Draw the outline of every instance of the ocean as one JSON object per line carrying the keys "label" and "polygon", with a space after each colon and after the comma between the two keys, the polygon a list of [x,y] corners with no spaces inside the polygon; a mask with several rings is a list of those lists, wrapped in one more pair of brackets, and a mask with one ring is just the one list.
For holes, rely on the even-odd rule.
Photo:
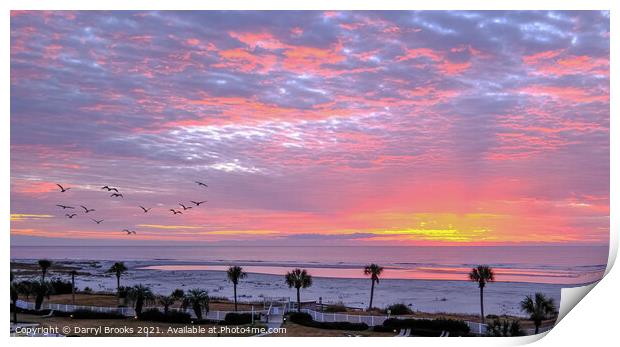
{"label": "ocean", "polygon": [[496,282],[485,287],[485,306],[487,313],[521,315],[517,304],[526,295],[539,291],[551,296],[559,303],[561,288],[578,286],[600,280],[607,264],[608,248],[601,246],[515,246],[421,247],[367,246],[342,247],[224,246],[11,246],[11,259],[29,263],[42,258],[78,265],[88,275],[77,279],[78,287],[114,291],[115,279],[104,271],[115,261],[125,261],[131,271],[124,276],[123,283],[129,285],[141,283],[150,286],[156,292],[165,294],[178,287],[184,289],[196,287],[207,289],[212,295],[232,297],[232,290],[224,271],[231,264],[243,266],[249,274],[239,286],[240,299],[247,301],[276,296],[294,298],[295,293],[285,285],[282,274],[295,267],[305,268],[314,278],[313,286],[302,291],[302,300],[321,300],[326,303],[341,302],[350,306],[363,307],[367,304],[370,282],[362,273],[363,266],[373,262],[384,266],[385,271],[375,291],[375,306],[382,307],[395,303],[404,303],[417,310],[431,312],[477,313],[479,309],[477,284],[467,281],[467,272],[474,266],[485,263],[496,270]]}

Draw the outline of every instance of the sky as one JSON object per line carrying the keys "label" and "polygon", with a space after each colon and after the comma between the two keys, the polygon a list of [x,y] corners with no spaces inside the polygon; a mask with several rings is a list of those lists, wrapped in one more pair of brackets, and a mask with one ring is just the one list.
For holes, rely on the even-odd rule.
{"label": "sky", "polygon": [[[428,245],[608,244],[609,234],[609,13],[596,11],[544,12],[454,12],[450,11],[334,12],[130,12],[11,12],[11,245],[82,244],[121,244]],[[123,197],[112,197],[101,186],[118,187]],[[208,202],[185,211],[178,203],[191,205],[190,200]],[[76,207],[72,219],[56,203]],[[72,188],[62,194],[55,183]],[[97,211],[84,213],[80,204]],[[170,207],[184,212],[173,216]],[[145,214],[138,206],[153,208]],[[129,236],[123,229],[136,230]]]}

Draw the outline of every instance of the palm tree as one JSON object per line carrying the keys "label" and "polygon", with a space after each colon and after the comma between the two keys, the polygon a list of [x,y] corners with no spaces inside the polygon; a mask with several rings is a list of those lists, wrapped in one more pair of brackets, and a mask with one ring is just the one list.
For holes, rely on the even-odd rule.
{"label": "palm tree", "polygon": [[110,273],[114,273],[116,277],[117,281],[117,299],[120,305],[120,279],[122,274],[128,271],[128,270],[124,263],[122,262],[115,262],[110,268],[107,272]]}
{"label": "palm tree", "polygon": [[233,283],[234,293],[234,301],[235,311],[237,311],[237,287],[239,280],[244,278],[247,277],[247,273],[243,271],[242,267],[236,266],[231,266],[227,271],[227,275],[229,280]]}
{"label": "palm tree", "polygon": [[473,268],[469,274],[469,279],[474,282],[477,282],[480,289],[480,299],[481,321],[484,325],[485,322],[484,309],[483,297],[483,293],[485,285],[489,282],[493,282],[495,279],[495,275],[493,271],[489,266],[483,265],[478,265],[477,267]]}
{"label": "palm tree", "polygon": [[208,291],[197,288],[193,288],[195,289],[190,289],[184,297],[182,305],[183,310],[189,307],[193,309],[196,316],[198,320],[202,320],[203,315],[202,314],[204,306],[205,313],[209,313],[209,300]]}
{"label": "palm tree", "polygon": [[530,315],[530,319],[534,322],[535,328],[535,334],[538,334],[540,325],[544,319],[551,315],[555,313],[556,309],[555,304],[553,298],[548,298],[542,293],[536,291],[534,297],[528,295],[521,301],[520,305],[522,310]]}
{"label": "palm tree", "polygon": [[297,310],[299,313],[301,308],[300,293],[300,288],[309,288],[312,284],[312,277],[304,268],[304,270],[297,268],[285,274],[285,281],[289,288],[295,287],[297,292]]}
{"label": "palm tree", "polygon": [[137,318],[141,315],[144,305],[154,302],[155,297],[150,288],[144,286],[140,284],[127,289],[127,295],[128,299],[135,304],[135,311]]}
{"label": "palm tree", "polygon": [[72,304],[75,305],[75,276],[77,273],[77,271],[73,270],[70,273],[71,277],[72,289]]}
{"label": "palm tree", "polygon": [[45,277],[48,269],[51,267],[52,263],[50,260],[44,259],[42,259],[38,261],[38,265],[40,266],[42,272],[42,276],[41,281],[45,281]]}
{"label": "palm tree", "polygon": [[179,289],[175,289],[170,295],[166,296],[159,296],[158,299],[159,304],[161,304],[164,308],[164,314],[168,316],[170,306],[172,306],[176,301],[181,299],[182,297],[183,299],[184,294],[183,290]]}
{"label": "palm tree", "polygon": [[163,295],[162,296],[158,296],[158,303],[163,306],[164,310],[164,315],[168,315],[169,311],[169,307],[173,305],[176,301],[176,298],[175,298],[170,295],[167,296]]}
{"label": "palm tree", "polygon": [[29,300],[30,296],[34,294],[33,285],[34,282],[37,282],[35,281],[20,281],[22,282],[17,283],[19,291],[19,293],[25,296],[26,300]]}
{"label": "palm tree", "polygon": [[17,283],[13,283],[14,277],[14,276],[13,272],[10,272],[10,295],[13,314],[13,323],[17,325],[17,308],[16,304],[18,299],[19,299],[19,287]]}
{"label": "palm tree", "polygon": [[48,282],[40,281],[33,281],[31,284],[31,288],[32,292],[35,296],[35,310],[40,310],[44,299],[46,296],[49,300],[49,296],[53,293],[53,288]]}
{"label": "palm tree", "polygon": [[370,301],[368,310],[370,311],[372,309],[375,281],[378,285],[379,281],[379,277],[382,273],[384,269],[384,268],[374,263],[369,265],[365,266],[364,271],[364,275],[369,276],[371,276],[371,284]]}

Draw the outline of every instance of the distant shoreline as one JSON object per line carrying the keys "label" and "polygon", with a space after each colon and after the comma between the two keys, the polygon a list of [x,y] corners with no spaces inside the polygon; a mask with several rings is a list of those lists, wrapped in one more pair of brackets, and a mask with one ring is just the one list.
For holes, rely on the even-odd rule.
{"label": "distant shoreline", "polygon": [[[335,279],[365,279],[361,271],[362,264],[331,264],[315,262],[293,263],[257,260],[252,261],[232,260],[209,261],[164,259],[147,259],[145,260],[123,260],[134,265],[133,270],[168,272],[166,271],[210,272],[225,272],[227,266],[234,265],[243,266],[247,273],[261,275],[271,275],[278,276],[282,275],[287,271],[294,268],[305,268],[312,272],[314,278]],[[391,265],[386,265],[382,281],[409,280],[413,281],[468,282],[465,273],[447,272],[453,277],[435,278],[428,276],[424,277],[404,276],[399,275],[413,272],[410,268]],[[503,268],[494,264],[493,266],[499,274],[495,281],[499,283],[532,284],[542,284],[559,285],[565,287],[575,287],[588,285],[599,280],[595,278],[589,281],[576,282],[528,281],[518,281],[502,275],[501,271],[517,271],[517,268]],[[73,264],[117,261],[113,259],[74,259],[68,258],[56,259],[50,258],[60,264]],[[11,263],[32,263],[38,260],[34,258],[11,258]],[[521,277],[536,278],[548,278],[548,275],[522,274]],[[592,273],[601,273],[601,278],[606,264],[596,266],[598,270]],[[418,264],[401,263],[397,265],[421,265],[432,268],[432,264]],[[391,270],[394,274],[389,276]]]}

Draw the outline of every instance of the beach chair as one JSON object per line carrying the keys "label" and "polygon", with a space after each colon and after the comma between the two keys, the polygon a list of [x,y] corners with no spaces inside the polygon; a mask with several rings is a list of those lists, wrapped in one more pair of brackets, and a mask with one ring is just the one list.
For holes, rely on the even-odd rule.
{"label": "beach chair", "polygon": [[404,331],[405,330],[401,329],[400,328],[399,333],[398,335],[395,335],[395,337],[403,337],[404,335]]}
{"label": "beach chair", "polygon": [[440,337],[444,337],[445,335],[445,331],[442,331],[440,335],[438,336]]}
{"label": "beach chair", "polygon": [[406,337],[410,336],[411,332],[411,329],[407,328],[409,329],[406,329],[403,335],[402,336],[402,337]]}
{"label": "beach chair", "polygon": [[446,331],[443,337],[449,337],[449,333],[450,335],[449,331]]}

